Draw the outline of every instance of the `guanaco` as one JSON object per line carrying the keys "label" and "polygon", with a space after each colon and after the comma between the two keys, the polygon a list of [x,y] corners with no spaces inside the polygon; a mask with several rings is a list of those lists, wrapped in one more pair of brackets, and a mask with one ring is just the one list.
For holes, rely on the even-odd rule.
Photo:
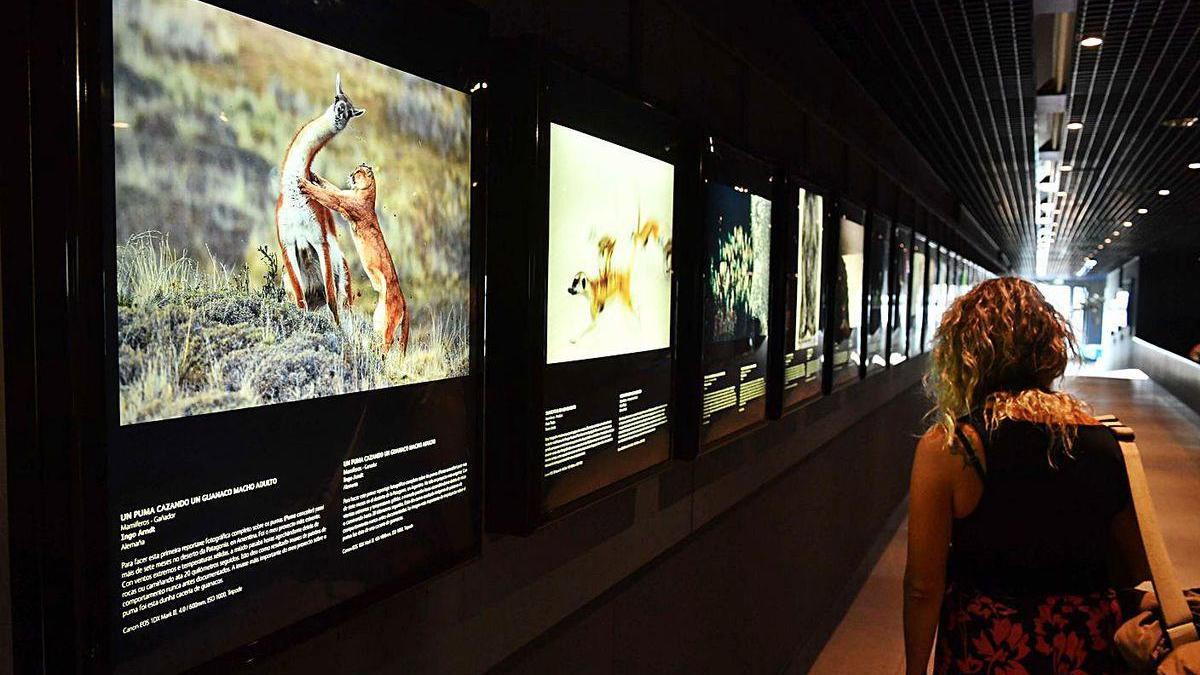
{"label": "guanaco", "polygon": [[350,189],[342,189],[315,174],[312,181],[306,179],[300,184],[301,191],[322,206],[340,213],[351,226],[352,238],[362,266],[378,296],[373,316],[373,328],[383,339],[382,353],[386,353],[395,340],[399,329],[399,346],[402,355],[406,353],[409,339],[410,317],[391,254],[380,227],[375,207],[376,197],[376,181],[372,168],[363,163],[350,174]]}
{"label": "guanaco", "polygon": [[344,92],[338,73],[335,78],[335,95],[332,103],[323,113],[300,128],[286,150],[281,169],[281,184],[275,212],[277,240],[290,293],[296,305],[302,309],[316,309],[328,305],[336,323],[340,324],[339,305],[349,307],[353,300],[350,270],[340,247],[332,213],[301,191],[300,184],[311,176],[314,157],[332,138],[345,129],[351,119],[363,115],[365,110],[354,106]]}

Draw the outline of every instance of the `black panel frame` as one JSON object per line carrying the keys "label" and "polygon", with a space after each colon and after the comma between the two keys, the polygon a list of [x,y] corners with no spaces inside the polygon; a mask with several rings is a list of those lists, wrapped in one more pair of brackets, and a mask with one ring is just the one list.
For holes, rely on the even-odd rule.
{"label": "black panel frame", "polygon": [[[687,248],[685,275],[696,278],[696,292],[680,297],[678,312],[680,328],[677,332],[680,351],[698,358],[677,362],[676,393],[677,406],[675,456],[681,459],[694,459],[759,429],[771,419],[771,402],[779,396],[779,383],[773,347],[780,342],[775,321],[779,297],[777,269],[780,265],[780,234],[787,210],[782,203],[784,175],[777,167],[718,138],[705,136],[697,148],[700,160],[699,183],[693,188],[696,204],[683,207],[695,229],[685,244]],[[705,205],[708,186],[714,183],[747,190],[752,194],[771,200],[772,213],[768,318],[766,338],[761,345],[739,348],[731,342],[718,345],[705,345],[704,328],[707,275],[705,268],[707,233],[705,225],[707,215]],[[707,436],[703,423],[703,383],[706,371],[716,367],[726,368],[752,357],[757,351],[766,387],[765,395],[753,401],[748,409],[732,414],[756,419],[730,419],[727,413],[714,419],[725,431]]]}
{"label": "black panel frame", "polygon": [[695,200],[684,174],[699,175],[699,162],[674,119],[650,105],[571,68],[538,43],[526,40],[497,45],[492,58],[491,103],[489,235],[487,347],[489,362],[487,404],[488,461],[486,465],[485,530],[525,536],[553,520],[628,487],[666,468],[677,425],[669,420],[664,446],[650,465],[599,485],[555,508],[544,508],[547,490],[543,474],[547,370],[569,366],[581,390],[631,368],[665,375],[655,386],[665,387],[670,418],[676,413],[674,368],[680,361],[678,336],[680,296],[691,291],[687,246],[673,246],[671,347],[656,351],[549,365],[545,364],[550,152],[550,123],[557,123],[675,165],[673,241],[687,241],[698,231],[682,205]]}
{"label": "black panel frame", "polygon": [[[880,209],[868,211],[864,247],[864,291],[860,361],[860,377],[864,379],[887,368],[886,346],[889,327],[887,321],[890,303],[889,290],[890,241],[893,222],[891,215]],[[880,334],[876,339],[878,344],[873,346],[871,335],[868,330],[873,311],[878,313]],[[882,364],[873,363],[873,356],[879,356],[883,360]],[[872,302],[873,295],[879,298],[877,308]],[[874,348],[878,348],[878,353],[873,353]],[[876,271],[879,277],[876,284]],[[878,254],[882,251],[882,260]]]}
{"label": "black panel frame", "polygon": [[[889,271],[887,281],[889,301],[886,339],[884,349],[888,368],[910,358],[909,343],[912,295],[914,238],[915,233],[910,226],[898,221],[893,223],[889,244]],[[901,290],[901,276],[898,271],[902,251],[906,251],[908,265],[903,275],[904,304],[903,308],[898,301]],[[903,311],[904,321],[903,334],[898,335],[898,321]],[[893,362],[893,354],[899,355],[899,360]],[[902,342],[902,346],[895,343]]]}
{"label": "black panel frame", "polygon": [[[824,284],[830,286],[826,310],[824,346],[825,350],[824,391],[830,394],[863,379],[863,369],[861,365],[862,354],[865,348],[865,328],[864,324],[867,294],[866,263],[869,232],[868,210],[840,195],[832,203],[826,220],[825,259],[823,266]],[[864,260],[860,292],[860,324],[858,334],[840,342],[833,340],[832,328],[836,323],[833,284],[836,279],[836,269],[840,256],[840,231],[842,218],[847,218],[864,228]],[[834,365],[834,356],[840,344],[845,344],[846,352],[859,355],[859,365],[850,360],[840,366]]]}
{"label": "black panel frame", "polygon": [[[922,298],[919,305],[910,300],[908,342],[908,352],[910,357],[925,353],[925,332],[928,326],[929,268],[929,238],[924,234],[914,229],[913,236],[913,280],[910,284],[910,299],[913,293],[912,289],[918,274],[921,275],[923,286]],[[914,256],[919,252],[923,255],[924,264],[918,271]]]}
{"label": "black panel frame", "polygon": [[[831,287],[828,277],[831,269],[828,263],[829,236],[836,201],[831,190],[793,171],[780,184],[779,202],[788,207],[783,210],[778,241],[775,245],[778,252],[774,259],[779,261],[777,276],[780,302],[774,303],[778,316],[779,327],[774,330],[783,338],[773,343],[778,396],[769,402],[768,414],[773,419],[803,408],[830,393],[829,379],[826,374],[826,357],[827,325]],[[818,372],[812,382],[799,382],[789,389],[785,372],[800,352],[788,348],[795,343],[795,307],[800,281],[797,275],[799,238],[799,193],[801,189],[822,197],[821,230],[821,263],[818,316],[819,327],[816,345],[811,348],[818,363]]]}
{"label": "black panel frame", "polygon": [[[112,168],[112,4],[103,0],[32,4],[28,21],[39,39],[29,41],[30,106],[39,113],[28,121],[31,210],[5,225],[5,358],[28,354],[27,369],[5,371],[14,587],[29,590],[14,594],[13,614],[21,630],[13,655],[18,672],[112,672],[116,667],[108,638],[110,541],[107,447],[122,430],[117,420],[111,344],[116,332],[111,307],[115,271]],[[464,91],[481,78],[482,52],[488,33],[487,14],[463,1],[371,0],[351,6],[332,0],[284,0],[267,4],[243,0],[220,0],[208,3]],[[460,381],[468,393],[464,407],[475,423],[468,429],[472,544],[454,555],[396,573],[392,579],[283,626],[268,627],[237,645],[205,645],[168,666],[219,672],[303,640],[338,623],[365,606],[477,556],[482,530],[479,503],[482,470],[483,316],[483,220],[486,184],[480,179],[471,214],[471,369]],[[314,410],[378,407],[399,392],[428,386],[421,384],[129,426],[162,431],[212,421],[252,428],[262,413],[311,415]],[[485,159],[486,104],[472,100],[472,177],[482,178]],[[30,252],[22,265],[10,264],[17,250]],[[23,393],[33,394],[18,407],[12,404]],[[14,274],[23,274],[25,283],[14,283]],[[286,436],[286,424],[271,427]],[[289,432],[302,441],[302,428]]]}

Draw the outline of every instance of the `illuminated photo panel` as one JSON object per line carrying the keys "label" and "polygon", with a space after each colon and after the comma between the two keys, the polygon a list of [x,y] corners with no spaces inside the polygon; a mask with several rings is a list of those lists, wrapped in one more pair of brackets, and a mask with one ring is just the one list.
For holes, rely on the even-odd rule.
{"label": "illuminated photo panel", "polygon": [[914,355],[924,351],[924,343],[921,338],[926,325],[927,263],[926,238],[918,233],[914,237],[914,245],[912,255],[912,286],[910,307],[909,346],[910,355]]}
{"label": "illuminated photo panel", "polygon": [[551,138],[546,356],[549,364],[648,351],[669,347],[671,334],[671,264],[674,168],[671,164],[558,124],[550,124]]}
{"label": "illuminated photo panel", "polygon": [[747,188],[711,181],[706,184],[705,211],[705,251],[702,265],[704,308],[703,315],[701,441],[711,441],[766,418],[767,327],[770,298],[770,269],[772,218],[772,202]]}
{"label": "illuminated photo panel", "polygon": [[863,312],[863,290],[866,231],[863,225],[843,215],[839,223],[837,267],[833,276],[834,287],[832,291],[833,305],[830,325],[827,330],[833,331],[833,349],[832,366],[835,372],[835,384],[843,380],[858,379],[857,369],[861,361],[861,327]]}
{"label": "illuminated photo panel", "polygon": [[887,365],[886,345],[888,326],[890,244],[891,223],[887,218],[874,214],[871,219],[871,225],[869,233],[869,268],[867,272],[867,302],[865,364],[869,373]]}
{"label": "illuminated photo panel", "polygon": [[820,317],[823,241],[824,198],[820,194],[801,188],[799,192],[799,206],[797,265],[796,275],[798,281],[795,308],[795,332],[794,349],[799,350],[817,347],[822,326]]}
{"label": "illuminated photo panel", "polygon": [[549,124],[550,151],[546,294],[546,368],[543,380],[541,510],[545,515],[667,459],[670,451],[673,229],[674,165],[607,140],[553,122]]}
{"label": "illuminated photo panel", "polygon": [[783,406],[788,407],[820,394],[824,351],[822,341],[825,323],[824,306],[822,300],[822,282],[824,247],[824,215],[825,201],[823,195],[805,187],[797,187],[797,226],[794,235],[795,267],[788,279],[789,290],[793,294],[789,310],[788,321],[791,332],[790,343],[786,345],[783,357]]}
{"label": "illuminated photo panel", "polygon": [[705,336],[707,342],[718,342],[760,338],[767,334],[771,221],[771,203],[768,199],[728,186],[713,183],[709,185],[706,213]]}
{"label": "illuminated photo panel", "polygon": [[[117,673],[181,672],[262,640],[384,586],[400,589],[466,559],[477,550],[480,531],[478,478],[482,387],[478,360],[482,257],[475,254],[472,209],[473,156],[472,99],[466,91],[197,0],[112,0],[112,149],[94,163],[108,203],[103,255],[113,271],[106,287],[105,435],[94,450],[102,453],[105,533],[104,572],[107,655]],[[432,33],[463,30],[459,51],[430,55],[430,76],[457,73],[486,37],[486,15],[466,11]],[[347,9],[322,5],[316,9],[296,5],[287,26],[346,46],[320,20],[335,17],[347,28],[362,27]],[[396,53],[366,33],[348,47],[376,56]],[[396,22],[397,15],[383,2],[364,5],[377,21]],[[272,8],[234,3],[257,16],[273,16]],[[415,16],[445,17],[441,9],[409,8]],[[443,81],[469,88],[468,72]]]}
{"label": "illuminated photo panel", "polygon": [[889,345],[888,362],[893,365],[902,362],[908,357],[909,313],[909,291],[912,261],[912,231],[906,227],[898,225],[893,230],[891,250],[889,281],[891,290],[888,314]]}
{"label": "illuminated photo panel", "polygon": [[470,104],[465,93],[195,0],[115,0],[113,81],[116,206],[117,346],[121,423],[130,424],[413,384],[465,375],[468,368],[468,309],[470,254]]}

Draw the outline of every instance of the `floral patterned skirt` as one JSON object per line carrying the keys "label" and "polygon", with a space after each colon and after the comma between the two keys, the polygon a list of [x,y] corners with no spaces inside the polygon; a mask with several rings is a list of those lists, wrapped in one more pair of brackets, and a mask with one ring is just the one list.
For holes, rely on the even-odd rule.
{"label": "floral patterned skirt", "polygon": [[940,619],[935,656],[935,674],[979,673],[985,675],[1101,675],[1123,672],[1124,666],[1114,647],[1112,638],[1121,621],[1121,611],[1115,591],[1110,590],[1083,595],[1053,594],[1030,596],[989,595],[951,585],[947,589]]}

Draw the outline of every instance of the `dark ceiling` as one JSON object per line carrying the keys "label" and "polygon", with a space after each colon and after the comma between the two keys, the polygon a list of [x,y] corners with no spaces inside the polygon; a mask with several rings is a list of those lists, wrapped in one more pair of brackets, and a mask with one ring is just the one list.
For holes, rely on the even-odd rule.
{"label": "dark ceiling", "polygon": [[[1103,272],[1140,253],[1161,248],[1200,247],[1200,169],[1188,170],[1187,164],[1200,161],[1200,127],[1165,127],[1163,120],[1200,116],[1200,1],[1173,0],[1071,1],[927,0],[809,0],[798,4],[832,47],[961,198],[964,207],[994,237],[1020,274],[1034,275],[1038,204],[1037,181],[1048,174],[1059,182],[1051,229],[1046,231],[1049,253],[1045,276],[1066,276],[1079,270],[1087,255],[1097,259],[1093,273]],[[1063,16],[1058,91],[1047,91],[1044,70],[1035,67],[1035,53],[1050,59],[1052,33],[1035,30],[1035,16],[1053,19],[1042,12]],[[1038,106],[1055,98],[1054,129],[1038,139]],[[1089,48],[1077,45],[1084,36],[1102,37],[1103,45]],[[1083,122],[1082,130],[1066,131],[1067,122]],[[1071,165],[1071,172],[1058,172],[1061,164]],[[1105,238],[1114,240],[1098,251]]]}

